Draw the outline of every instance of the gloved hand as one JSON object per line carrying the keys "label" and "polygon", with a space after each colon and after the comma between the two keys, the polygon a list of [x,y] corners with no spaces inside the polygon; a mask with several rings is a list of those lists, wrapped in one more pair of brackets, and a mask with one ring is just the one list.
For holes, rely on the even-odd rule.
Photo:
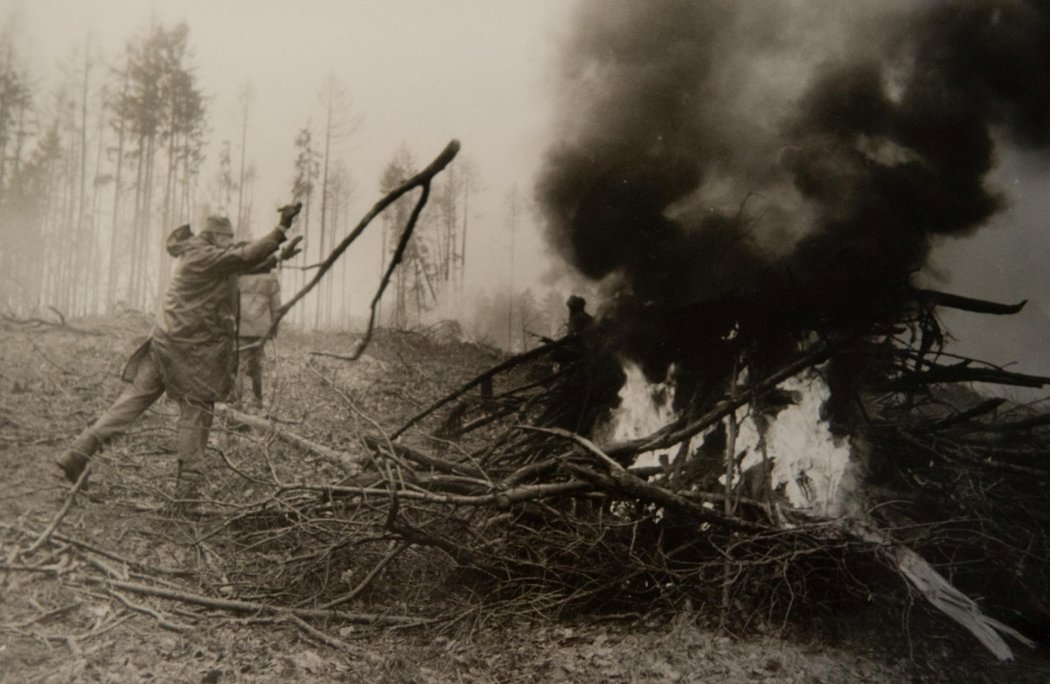
{"label": "gloved hand", "polygon": [[283,261],[293,258],[302,252],[302,248],[298,246],[303,239],[303,235],[298,235],[291,240],[280,252],[279,259]]}
{"label": "gloved hand", "polygon": [[290,227],[294,218],[302,210],[302,202],[296,202],[296,203],[283,206],[279,210],[280,216],[279,225],[286,229]]}

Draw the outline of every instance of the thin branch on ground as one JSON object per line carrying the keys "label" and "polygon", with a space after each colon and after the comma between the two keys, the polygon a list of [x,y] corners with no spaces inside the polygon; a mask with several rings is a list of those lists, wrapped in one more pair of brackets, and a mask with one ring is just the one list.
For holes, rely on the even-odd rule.
{"label": "thin branch on ground", "polygon": [[187,633],[194,630],[193,626],[177,622],[157,611],[147,606],[133,602],[133,601],[119,592],[110,589],[108,593],[128,609],[147,615],[153,618],[161,628],[178,633]]}
{"label": "thin branch on ground", "polygon": [[77,494],[86,487],[91,471],[91,466],[89,463],[81,473],[69,492],[64,502],[63,506],[48,526],[32,544],[25,550],[24,555],[30,555],[46,543],[70,510]]}

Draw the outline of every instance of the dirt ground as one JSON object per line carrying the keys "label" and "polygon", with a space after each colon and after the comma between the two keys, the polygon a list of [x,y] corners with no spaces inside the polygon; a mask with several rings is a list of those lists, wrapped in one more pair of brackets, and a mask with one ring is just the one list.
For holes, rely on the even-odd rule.
{"label": "dirt ground", "polygon": [[[229,555],[229,508],[219,517],[175,515],[167,503],[176,475],[171,447],[175,407],[161,400],[129,435],[114,442],[94,462],[90,489],[73,497],[53,464],[54,456],[120,392],[119,372],[127,354],[149,330],[141,316],[70,322],[73,329],[40,324],[0,327],[0,618],[0,681],[7,682],[754,682],[804,683],[942,681],[1050,681],[1046,646],[1022,653],[1014,663],[1000,664],[947,622],[938,623],[944,637],[919,636],[904,618],[897,633],[868,630],[842,615],[836,630],[789,627],[742,636],[712,630],[704,616],[685,607],[676,615],[634,615],[552,621],[471,611],[463,621],[427,621],[435,606],[408,605],[396,592],[380,593],[354,606],[358,612],[404,618],[403,624],[386,628],[364,620],[305,619],[284,613],[227,610],[182,599],[186,596],[285,604],[274,588],[292,552],[272,543],[254,555],[252,569]],[[352,433],[362,415],[389,429],[498,359],[493,350],[432,336],[381,334],[362,361],[352,364],[308,352],[348,353],[353,342],[347,335],[286,332],[269,356],[267,413],[311,439],[338,449],[355,449]],[[236,507],[266,495],[264,473],[288,480],[332,477],[331,465],[311,455],[259,460],[260,444],[238,427],[219,421],[212,437],[208,498]]]}

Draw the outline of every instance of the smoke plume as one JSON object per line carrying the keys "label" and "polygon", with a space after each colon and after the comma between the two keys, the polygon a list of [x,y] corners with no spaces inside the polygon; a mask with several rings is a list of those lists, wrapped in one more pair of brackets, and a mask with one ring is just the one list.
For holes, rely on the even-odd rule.
{"label": "smoke plume", "polygon": [[930,2],[676,0],[621,2],[590,0],[583,3],[564,49],[559,96],[560,137],[550,148],[536,191],[547,220],[550,240],[574,269],[614,291],[609,314],[631,329],[630,317],[642,316],[673,357],[676,335],[702,336],[705,329],[723,332],[741,317],[766,321],[766,334],[812,328],[819,321],[835,321],[888,295],[926,262],[933,235],[964,235],[985,223],[1007,200],[986,182],[998,144],[1045,148],[1050,140],[1050,5],[1047,1],[981,0]]}

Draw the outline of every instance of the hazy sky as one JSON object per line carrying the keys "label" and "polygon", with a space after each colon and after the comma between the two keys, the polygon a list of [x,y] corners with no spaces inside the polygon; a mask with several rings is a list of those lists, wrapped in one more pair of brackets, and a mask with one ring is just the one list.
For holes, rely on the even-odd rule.
{"label": "hazy sky", "polygon": [[930,263],[928,284],[932,288],[1009,303],[1028,300],[1026,307],[1018,315],[998,317],[948,312],[941,316],[949,331],[960,340],[953,348],[962,353],[1004,364],[1017,362],[1010,370],[1050,376],[1050,189],[1050,164],[1047,159],[1000,150],[999,165],[991,181],[1005,193],[1009,203],[1007,209],[970,237],[943,241],[934,252]]}
{"label": "hazy sky", "polygon": [[[54,82],[59,64],[88,40],[113,63],[129,38],[144,36],[152,22],[187,22],[200,85],[210,98],[211,141],[203,182],[214,176],[219,142],[230,139],[238,160],[241,118],[238,94],[249,82],[254,92],[248,123],[247,156],[256,169],[254,225],[259,228],[270,221],[272,210],[289,199],[296,133],[312,119],[317,135],[324,118],[319,96],[324,81],[333,76],[345,88],[351,108],[362,123],[337,152],[352,174],[355,188],[351,211],[355,223],[379,197],[378,182],[383,169],[400,146],[405,145],[419,166],[427,164],[453,137],[462,141],[461,155],[477,164],[484,190],[473,200],[467,278],[476,285],[505,282],[510,262],[506,195],[513,184],[527,196],[543,149],[550,113],[549,82],[558,36],[574,3],[569,0],[296,0],[0,0],[0,9],[23,27],[18,39],[39,83]],[[515,281],[536,284],[549,268],[542,241],[530,217],[515,234]],[[370,268],[360,268],[357,285],[369,296],[377,281]],[[359,258],[375,246],[366,241],[356,248]]]}
{"label": "hazy sky", "polygon": [[[321,123],[320,89],[327,78],[335,77],[346,89],[353,110],[363,122],[338,151],[353,176],[355,188],[351,213],[355,221],[379,198],[377,186],[382,169],[402,144],[422,167],[454,137],[462,141],[462,153],[479,167],[483,188],[473,205],[468,279],[476,286],[506,284],[511,257],[505,195],[514,184],[524,196],[530,195],[543,152],[552,138],[555,102],[552,93],[559,41],[565,38],[576,2],[569,0],[103,0],[0,0],[0,12],[20,23],[19,42],[38,83],[53,83],[60,64],[88,39],[112,62],[128,38],[142,36],[153,22],[187,22],[201,86],[210,97],[211,140],[239,142],[239,91],[248,83],[254,90],[247,141],[248,159],[256,169],[254,222],[261,228],[270,221],[270,211],[288,198],[293,168],[293,138],[307,122]],[[996,361],[1022,360],[1022,370],[1050,374],[1045,350],[1050,332],[1046,224],[1050,211],[1047,164],[1005,154],[994,179],[1011,194],[1012,207],[974,237],[947,242],[934,252],[928,284],[961,294],[1007,301],[1032,300],[1026,313],[1013,320],[947,316],[952,329],[965,339],[962,350],[991,354]],[[514,282],[539,284],[557,261],[547,257],[536,219],[526,218],[515,237]],[[357,248],[354,286],[364,302],[376,284],[374,245],[365,241]],[[218,147],[210,147],[204,183],[214,175]]]}

